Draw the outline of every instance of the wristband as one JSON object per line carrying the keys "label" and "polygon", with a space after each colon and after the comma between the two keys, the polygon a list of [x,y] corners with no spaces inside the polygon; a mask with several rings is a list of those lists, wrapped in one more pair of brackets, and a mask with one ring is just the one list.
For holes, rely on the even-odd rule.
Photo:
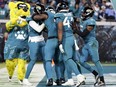
{"label": "wristband", "polygon": [[58,41],[58,45],[62,44],[62,41]]}

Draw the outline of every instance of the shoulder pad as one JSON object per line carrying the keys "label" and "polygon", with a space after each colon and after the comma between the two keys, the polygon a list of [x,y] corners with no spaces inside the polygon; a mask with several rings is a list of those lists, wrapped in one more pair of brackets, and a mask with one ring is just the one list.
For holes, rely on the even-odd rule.
{"label": "shoulder pad", "polygon": [[61,13],[56,13],[54,16],[54,18],[62,18],[64,15]]}

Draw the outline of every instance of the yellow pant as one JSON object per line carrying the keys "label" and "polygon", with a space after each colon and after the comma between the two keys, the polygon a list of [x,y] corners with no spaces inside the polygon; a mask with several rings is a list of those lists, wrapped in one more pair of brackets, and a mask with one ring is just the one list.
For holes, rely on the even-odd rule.
{"label": "yellow pant", "polygon": [[17,66],[18,66],[17,73],[18,80],[23,80],[24,79],[26,68],[25,70],[26,60],[20,59],[21,58],[17,58],[10,60],[6,60],[6,66],[9,76],[12,77],[15,69],[16,67]]}

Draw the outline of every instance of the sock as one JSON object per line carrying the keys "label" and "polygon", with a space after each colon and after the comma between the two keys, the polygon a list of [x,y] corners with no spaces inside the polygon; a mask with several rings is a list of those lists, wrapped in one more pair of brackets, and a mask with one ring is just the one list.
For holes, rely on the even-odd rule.
{"label": "sock", "polygon": [[92,72],[96,77],[98,74],[94,69]]}
{"label": "sock", "polygon": [[104,76],[100,76],[100,81],[104,82]]}

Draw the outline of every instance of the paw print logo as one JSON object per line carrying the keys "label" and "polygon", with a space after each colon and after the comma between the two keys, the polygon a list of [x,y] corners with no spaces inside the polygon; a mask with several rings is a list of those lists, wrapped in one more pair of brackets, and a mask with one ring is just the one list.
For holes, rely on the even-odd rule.
{"label": "paw print logo", "polygon": [[25,35],[24,31],[19,31],[15,33],[16,40],[17,39],[23,40],[26,39],[26,33]]}

